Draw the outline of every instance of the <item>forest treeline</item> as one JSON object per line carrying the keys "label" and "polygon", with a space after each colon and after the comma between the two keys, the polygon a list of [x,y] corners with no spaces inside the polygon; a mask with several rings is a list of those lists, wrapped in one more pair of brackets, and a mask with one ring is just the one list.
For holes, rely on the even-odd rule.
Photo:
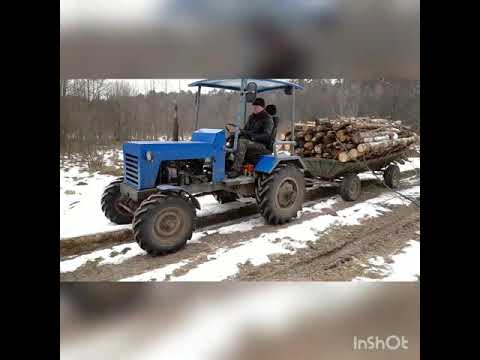
{"label": "forest treeline", "polygon": [[[92,80],[77,79],[60,81],[60,151],[64,153],[93,151],[97,146],[116,144],[129,140],[152,140],[171,136],[173,128],[174,106],[178,104],[179,133],[181,137],[189,137],[194,127],[195,110],[194,106],[196,90],[164,93],[152,89],[143,95],[127,81],[98,79]],[[293,81],[305,86],[305,90],[296,92],[295,116],[297,121],[307,121],[317,118],[345,116],[371,116],[400,120],[418,130],[420,126],[420,81],[386,80],[358,81],[344,79],[336,80],[294,79]],[[222,90],[202,91],[199,119],[199,127],[214,128],[223,128],[224,124],[234,122],[235,116],[239,109],[239,98],[238,94]],[[291,96],[286,96],[281,90],[262,95],[268,104],[276,104],[280,118],[280,131],[286,130],[291,118]]]}

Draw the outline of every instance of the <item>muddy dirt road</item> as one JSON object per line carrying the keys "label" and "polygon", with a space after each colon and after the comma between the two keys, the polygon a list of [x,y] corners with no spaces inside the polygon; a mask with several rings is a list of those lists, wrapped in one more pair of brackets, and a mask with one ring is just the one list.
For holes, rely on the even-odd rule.
{"label": "muddy dirt road", "polygon": [[[387,268],[393,256],[400,253],[413,241],[419,241],[420,219],[419,208],[407,200],[394,194],[374,180],[362,180],[362,195],[356,202],[343,202],[333,188],[323,188],[310,192],[301,214],[297,219],[283,226],[267,226],[255,210],[255,204],[218,215],[202,218],[191,241],[179,252],[159,257],[148,257],[128,235],[112,243],[97,243],[94,248],[71,248],[69,254],[61,259],[61,281],[197,281],[238,280],[350,280],[365,277],[374,279],[383,277],[381,268]],[[403,172],[400,193],[419,201],[420,191],[419,171]],[[372,270],[368,259],[381,258],[385,261]]]}

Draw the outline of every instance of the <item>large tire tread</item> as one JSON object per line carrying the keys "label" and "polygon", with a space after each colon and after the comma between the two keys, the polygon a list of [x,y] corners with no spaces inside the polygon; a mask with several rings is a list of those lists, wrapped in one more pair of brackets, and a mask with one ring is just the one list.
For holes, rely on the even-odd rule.
{"label": "large tire tread", "polygon": [[110,183],[104,190],[101,200],[101,207],[103,212],[108,219],[114,223],[119,225],[128,224],[132,223],[133,215],[118,212],[114,205],[115,201],[118,201],[118,198],[121,197],[120,189],[120,185],[123,181],[123,178],[118,178]]}
{"label": "large tire tread", "polygon": [[[185,246],[186,242],[192,238],[194,227],[195,209],[191,203],[191,202],[176,194],[153,194],[141,203],[134,215],[133,226],[134,238],[138,245],[150,255],[155,256],[176,252]],[[179,242],[174,245],[160,245],[153,240],[150,235],[151,229],[145,225],[155,208],[170,203],[181,207],[185,206],[184,210],[189,212],[191,217],[187,223],[185,230],[186,234]]]}
{"label": "large tire tread", "polygon": [[[281,164],[270,174],[259,174],[257,180],[255,190],[255,196],[259,212],[264,218],[268,224],[275,225],[281,225],[286,223],[296,216],[297,213],[302,207],[305,195],[305,184],[303,174],[294,166],[286,164]],[[286,176],[287,175],[296,179],[300,198],[292,209],[289,214],[281,214],[274,205],[275,188],[275,180],[280,181],[280,179]]]}

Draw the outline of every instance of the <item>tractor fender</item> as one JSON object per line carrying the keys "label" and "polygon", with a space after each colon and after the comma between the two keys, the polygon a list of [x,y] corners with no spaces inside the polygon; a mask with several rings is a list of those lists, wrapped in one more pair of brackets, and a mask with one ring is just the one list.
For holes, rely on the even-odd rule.
{"label": "tractor fender", "polygon": [[282,156],[266,155],[262,155],[257,163],[255,167],[255,172],[260,173],[270,174],[279,164],[284,163],[291,163],[303,170],[306,168],[302,160],[299,156],[287,156],[289,155]]}
{"label": "tractor fender", "polygon": [[198,210],[202,209],[201,208],[200,204],[197,198],[196,198],[183,188],[179,186],[171,185],[159,185],[156,187],[159,191],[166,192],[174,192],[179,194],[183,193],[186,194],[189,199]]}

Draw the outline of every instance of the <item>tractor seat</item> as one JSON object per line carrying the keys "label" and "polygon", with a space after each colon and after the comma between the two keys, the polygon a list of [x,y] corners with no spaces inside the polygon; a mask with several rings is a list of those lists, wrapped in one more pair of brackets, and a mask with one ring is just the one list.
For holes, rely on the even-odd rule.
{"label": "tractor seat", "polygon": [[277,110],[275,105],[271,104],[265,108],[266,112],[270,114],[273,120],[273,127],[270,142],[268,147],[267,145],[267,149],[273,152],[273,147],[276,140],[277,130],[280,120],[277,114]]}
{"label": "tractor seat", "polygon": [[273,151],[273,147],[276,140],[277,131],[279,122],[280,120],[278,116],[277,115],[273,115],[275,116],[272,116],[273,122],[274,124],[272,132],[270,144],[268,148],[269,150]]}

